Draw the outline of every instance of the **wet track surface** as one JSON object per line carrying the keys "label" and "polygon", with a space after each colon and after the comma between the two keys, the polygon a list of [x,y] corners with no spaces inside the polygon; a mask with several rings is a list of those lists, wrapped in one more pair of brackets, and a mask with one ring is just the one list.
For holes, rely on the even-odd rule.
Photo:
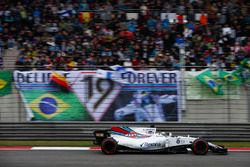
{"label": "wet track surface", "polygon": [[210,153],[205,156],[196,156],[191,153],[185,154],[131,154],[127,153],[112,155],[104,155],[99,151],[33,151],[0,151],[0,167],[87,167],[96,166],[119,167],[124,166],[135,167],[158,167],[162,166],[167,167],[177,167],[181,166],[190,167],[198,166],[207,167],[213,167],[217,166],[222,167],[248,167],[250,163],[250,152],[231,152],[227,155],[218,155]]}

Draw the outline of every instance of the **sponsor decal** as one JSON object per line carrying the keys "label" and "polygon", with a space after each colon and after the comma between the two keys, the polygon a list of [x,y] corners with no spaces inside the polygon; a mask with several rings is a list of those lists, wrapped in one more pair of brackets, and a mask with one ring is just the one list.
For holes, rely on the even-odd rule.
{"label": "sponsor decal", "polygon": [[140,145],[142,147],[161,147],[162,146],[161,143],[149,143],[145,142]]}
{"label": "sponsor decal", "polygon": [[155,129],[153,128],[146,128],[148,129],[143,129],[143,130],[146,134],[150,134],[150,135],[155,133]]}
{"label": "sponsor decal", "polygon": [[177,144],[180,144],[180,140],[179,137],[176,141]]}
{"label": "sponsor decal", "polygon": [[176,144],[185,144],[185,140],[180,140],[182,139],[178,138],[177,137]]}

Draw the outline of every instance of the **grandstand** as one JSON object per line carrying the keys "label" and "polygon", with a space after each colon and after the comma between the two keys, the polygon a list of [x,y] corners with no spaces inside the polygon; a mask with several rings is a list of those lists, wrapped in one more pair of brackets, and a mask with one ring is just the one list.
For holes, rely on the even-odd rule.
{"label": "grandstand", "polygon": [[[148,66],[161,66],[167,69],[179,69],[180,65],[193,66],[206,66],[222,68],[233,69],[238,65],[240,61],[249,56],[250,45],[249,40],[249,27],[250,23],[249,8],[249,2],[245,0],[216,1],[212,0],[205,1],[195,0],[165,1],[133,0],[59,0],[51,0],[47,1],[43,0],[32,0],[12,1],[4,0],[0,2],[0,32],[1,48],[9,49],[18,48],[19,52],[16,60],[16,67],[23,70],[38,69],[62,69],[66,70],[81,69],[81,67],[102,65],[107,66],[117,64],[126,65],[141,68]],[[180,47],[184,47],[185,51],[180,57]]]}

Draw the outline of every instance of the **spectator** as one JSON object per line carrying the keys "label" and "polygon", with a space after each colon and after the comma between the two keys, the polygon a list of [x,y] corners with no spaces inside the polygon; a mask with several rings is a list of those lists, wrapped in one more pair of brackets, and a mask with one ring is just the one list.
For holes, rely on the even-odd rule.
{"label": "spectator", "polygon": [[167,29],[167,31],[170,27],[170,23],[167,15],[166,16],[162,21],[162,25],[163,29]]}
{"label": "spectator", "polygon": [[129,20],[127,27],[128,25],[128,31],[134,33],[136,31],[137,25],[135,20],[133,18],[130,22]]}
{"label": "spectator", "polygon": [[202,11],[200,18],[200,25],[205,26],[207,25],[207,17],[205,13],[203,12]]}
{"label": "spectator", "polygon": [[[16,63],[28,69],[32,68],[47,69],[62,69],[71,70],[79,66],[109,65],[114,63],[129,64],[135,66],[155,65],[160,66],[167,66],[176,69],[180,68],[178,47],[181,46],[185,47],[186,57],[186,62],[191,65],[210,65],[225,66],[230,69],[237,65],[240,61],[249,55],[249,18],[248,9],[244,7],[249,5],[248,1],[237,2],[230,0],[226,3],[219,1],[190,1],[190,3],[174,1],[143,1],[139,0],[133,1],[125,1],[121,0],[113,1],[92,1],[88,0],[70,1],[45,1],[29,1],[7,1],[0,2],[0,48],[12,48],[17,45],[20,50],[20,55]],[[132,19],[127,19],[128,9],[132,9],[136,17]],[[166,17],[161,19],[161,13],[167,12]],[[201,12],[200,18],[195,17]]]}

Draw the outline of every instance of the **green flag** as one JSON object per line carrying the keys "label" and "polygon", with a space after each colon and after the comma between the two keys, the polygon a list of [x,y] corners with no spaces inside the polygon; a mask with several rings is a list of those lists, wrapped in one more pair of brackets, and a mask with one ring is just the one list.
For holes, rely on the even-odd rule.
{"label": "green flag", "polygon": [[244,60],[240,62],[240,64],[236,70],[235,71],[236,74],[238,74],[238,76],[241,76],[241,82],[244,83],[249,83],[250,80],[249,75],[250,66],[250,62],[249,58],[245,58]]}
{"label": "green flag", "polygon": [[210,70],[208,69],[207,69],[203,71],[198,75],[197,74],[196,79],[200,81],[203,84],[210,88],[214,93],[218,95],[222,95],[223,93],[222,88],[221,90],[221,85],[218,84],[212,74]]}
{"label": "green flag", "polygon": [[51,92],[39,90],[29,90],[27,91],[22,91],[24,96],[26,100],[27,106],[32,112],[34,116],[32,120],[53,121],[76,121],[91,120],[91,119],[86,110],[82,105],[82,104],[78,99],[76,95],[72,92],[50,91]]}
{"label": "green flag", "polygon": [[241,60],[241,65],[245,68],[246,68],[250,69],[250,62],[249,58],[245,58],[242,62]]}
{"label": "green flag", "polygon": [[229,72],[224,71],[220,70],[219,71],[218,73],[219,77],[220,78],[229,83],[240,85],[242,82],[241,78],[237,73],[237,71]]}
{"label": "green flag", "polygon": [[12,81],[12,72],[10,71],[0,71],[0,96],[3,96],[11,93],[12,91],[11,83]]}

